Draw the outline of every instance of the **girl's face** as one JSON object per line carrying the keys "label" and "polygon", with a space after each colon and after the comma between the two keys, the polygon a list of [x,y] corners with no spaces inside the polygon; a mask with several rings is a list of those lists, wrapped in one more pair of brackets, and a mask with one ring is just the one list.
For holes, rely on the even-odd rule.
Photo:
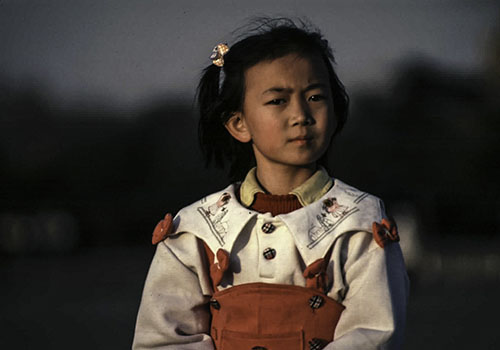
{"label": "girl's face", "polygon": [[236,113],[228,122],[226,126],[233,136],[241,142],[252,142],[253,149],[258,167],[267,167],[277,165],[297,167],[315,167],[317,161],[324,153],[328,147],[336,126],[328,72],[320,57],[304,58],[295,54],[291,54],[274,60],[261,62],[249,68],[245,73],[245,94],[242,112]]}

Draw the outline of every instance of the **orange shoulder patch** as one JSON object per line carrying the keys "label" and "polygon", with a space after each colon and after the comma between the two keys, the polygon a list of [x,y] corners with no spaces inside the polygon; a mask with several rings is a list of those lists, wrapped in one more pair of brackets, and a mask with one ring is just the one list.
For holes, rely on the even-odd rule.
{"label": "orange shoulder patch", "polygon": [[376,242],[382,249],[387,245],[393,242],[399,242],[400,238],[399,237],[397,228],[396,224],[394,220],[384,218],[380,224],[374,221],[372,225],[373,235]]}
{"label": "orange shoulder patch", "polygon": [[167,213],[164,218],[164,219],[159,222],[156,226],[153,232],[152,240],[152,244],[154,245],[162,241],[172,232],[173,226],[173,219],[171,214]]}

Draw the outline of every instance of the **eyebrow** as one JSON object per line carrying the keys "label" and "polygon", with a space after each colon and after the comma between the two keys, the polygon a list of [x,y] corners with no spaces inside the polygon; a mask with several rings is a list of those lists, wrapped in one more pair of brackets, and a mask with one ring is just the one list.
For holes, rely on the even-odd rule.
{"label": "eyebrow", "polygon": [[[285,92],[289,93],[293,91],[293,89],[291,88],[286,88],[278,86],[276,86],[265,90],[262,94],[263,95],[274,92]],[[314,83],[310,85],[305,88],[304,92],[305,92],[319,88],[327,88],[326,84],[322,83]]]}

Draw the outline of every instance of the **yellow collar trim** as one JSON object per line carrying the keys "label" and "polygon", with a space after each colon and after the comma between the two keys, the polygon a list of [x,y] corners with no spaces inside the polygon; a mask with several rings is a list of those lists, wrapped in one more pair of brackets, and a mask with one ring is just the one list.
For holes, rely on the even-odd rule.
{"label": "yellow collar trim", "polygon": [[[294,194],[298,199],[302,206],[306,206],[316,201],[329,191],[333,184],[333,181],[323,167],[319,167],[319,169],[308,179],[302,184],[290,192],[290,194]],[[248,173],[240,188],[240,199],[242,204],[247,207],[251,206],[254,200],[255,194],[260,192],[265,193],[265,192],[259,184],[256,177],[256,169],[254,166]]]}
{"label": "yellow collar trim", "polygon": [[264,191],[259,184],[255,175],[256,171],[256,167],[253,167],[247,174],[244,181],[242,183],[240,189],[240,200],[243,206],[249,207],[253,203],[255,194],[260,192],[264,192]]}

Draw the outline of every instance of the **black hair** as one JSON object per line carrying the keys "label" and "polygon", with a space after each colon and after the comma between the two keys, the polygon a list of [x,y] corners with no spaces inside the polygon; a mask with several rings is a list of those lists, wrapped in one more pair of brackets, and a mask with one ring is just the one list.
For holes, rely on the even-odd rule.
{"label": "black hair", "polygon": [[[231,180],[242,180],[250,168],[256,164],[251,143],[242,143],[233,138],[226,129],[224,125],[234,113],[242,111],[245,91],[245,73],[247,69],[263,61],[273,60],[293,53],[306,58],[319,55],[327,68],[333,100],[334,112],[337,122],[336,134],[342,129],[347,119],[349,99],[344,87],[333,68],[334,58],[331,48],[318,29],[313,28],[300,19],[298,25],[293,20],[286,18],[259,18],[252,21],[253,29],[249,30],[244,38],[232,45],[224,58],[224,63],[223,67],[212,64],[204,69],[198,86],[197,95],[200,114],[200,118],[198,127],[199,141],[207,166],[214,160],[216,166],[222,168],[229,162],[229,176]],[[326,152],[317,162],[326,167],[327,158]]]}

